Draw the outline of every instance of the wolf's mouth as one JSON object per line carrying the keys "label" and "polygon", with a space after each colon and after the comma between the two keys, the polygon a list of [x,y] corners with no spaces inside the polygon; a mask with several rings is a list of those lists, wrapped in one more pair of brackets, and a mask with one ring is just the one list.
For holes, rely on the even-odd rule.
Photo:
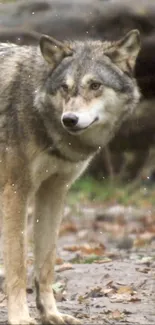
{"label": "wolf's mouth", "polygon": [[98,121],[98,117],[96,117],[90,124],[85,127],[83,127],[81,128],[77,126],[73,127],[68,127],[66,128],[69,133],[75,134],[80,133],[85,130],[89,128],[91,126],[97,121]]}

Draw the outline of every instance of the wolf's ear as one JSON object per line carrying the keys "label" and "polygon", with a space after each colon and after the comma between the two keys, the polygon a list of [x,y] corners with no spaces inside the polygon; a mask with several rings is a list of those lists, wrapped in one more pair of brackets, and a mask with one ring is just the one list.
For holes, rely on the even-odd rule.
{"label": "wolf's ear", "polygon": [[136,59],[140,50],[140,34],[138,30],[133,30],[128,33],[120,40],[115,43],[115,49],[110,55],[113,62],[117,65],[124,71],[129,72],[127,73],[132,73],[134,69],[136,61]]}
{"label": "wolf's ear", "polygon": [[43,56],[46,61],[53,67],[57,66],[62,60],[63,58],[67,56],[71,56],[73,53],[73,52],[70,47],[58,41],[51,37],[44,35],[40,38],[40,49]]}

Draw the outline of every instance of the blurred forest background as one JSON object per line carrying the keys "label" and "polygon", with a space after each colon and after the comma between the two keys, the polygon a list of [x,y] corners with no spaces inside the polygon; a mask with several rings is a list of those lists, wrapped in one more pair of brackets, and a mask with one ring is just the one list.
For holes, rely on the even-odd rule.
{"label": "blurred forest background", "polygon": [[37,44],[39,37],[39,33],[45,33],[61,40],[65,38],[87,38],[87,37],[113,40],[123,36],[125,33],[134,28],[140,29],[142,40],[142,48],[136,66],[136,76],[142,95],[140,104],[129,120],[125,122],[113,140],[97,156],[81,180],[74,185],[73,190],[82,198],[105,200],[111,200],[112,199],[125,204],[129,202],[137,203],[141,199],[146,205],[148,201],[152,204],[155,203],[155,114],[155,4],[154,0],[67,0],[30,0],[24,1],[4,0],[0,2],[0,41],[10,41],[15,42],[21,45],[26,44]]}

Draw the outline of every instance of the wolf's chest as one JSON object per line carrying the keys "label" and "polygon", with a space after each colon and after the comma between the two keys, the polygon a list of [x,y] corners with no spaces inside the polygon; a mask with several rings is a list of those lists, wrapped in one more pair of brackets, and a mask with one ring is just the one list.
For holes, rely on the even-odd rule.
{"label": "wolf's chest", "polygon": [[36,190],[41,184],[44,181],[50,177],[55,174],[58,174],[64,176],[67,180],[72,182],[73,179],[73,181],[84,171],[88,164],[90,159],[83,162],[77,163],[68,162],[58,158],[54,156],[50,156],[46,154],[42,153],[41,153],[36,157],[35,157],[31,163],[30,169],[30,173],[33,186],[33,189]]}

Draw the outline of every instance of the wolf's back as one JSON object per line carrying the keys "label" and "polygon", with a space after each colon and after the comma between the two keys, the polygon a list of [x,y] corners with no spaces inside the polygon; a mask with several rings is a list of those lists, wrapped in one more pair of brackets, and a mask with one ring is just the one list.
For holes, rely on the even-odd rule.
{"label": "wolf's back", "polygon": [[26,115],[30,115],[30,111],[33,105],[35,88],[37,85],[39,78],[39,74],[37,75],[36,67],[39,67],[36,64],[36,60],[42,64],[41,55],[40,56],[36,47],[27,46],[21,47],[17,45],[12,44],[0,43],[0,147],[0,151],[2,148],[2,143],[7,146],[10,141],[14,141],[21,136],[22,130],[27,123],[26,119]]}

